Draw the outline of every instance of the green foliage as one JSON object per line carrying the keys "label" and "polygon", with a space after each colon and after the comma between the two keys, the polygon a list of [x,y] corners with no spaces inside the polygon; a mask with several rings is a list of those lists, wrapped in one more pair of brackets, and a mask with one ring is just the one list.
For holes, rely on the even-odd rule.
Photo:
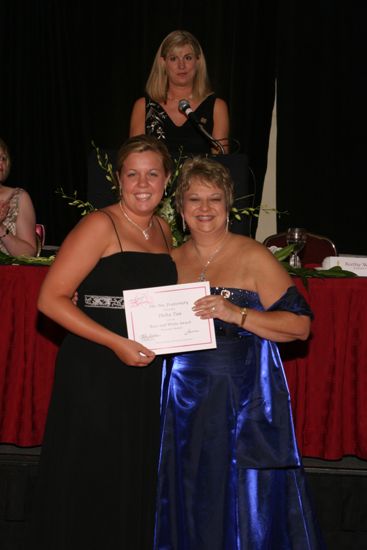
{"label": "green foliage", "polygon": [[180,149],[178,158],[174,160],[174,169],[169,180],[163,197],[157,208],[156,214],[166,221],[170,227],[172,234],[174,247],[178,247],[185,241],[186,237],[182,229],[180,217],[177,213],[175,207],[175,191],[179,174],[183,163],[182,156],[182,149]]}
{"label": "green foliage", "polygon": [[65,193],[62,187],[55,189],[55,193],[61,195],[61,197],[69,201],[68,203],[70,206],[74,206],[82,210],[80,215],[83,216],[97,209],[88,201],[83,201],[77,198],[77,191],[75,190],[71,196]]}
{"label": "green foliage", "polygon": [[[176,185],[183,162],[183,152],[181,147],[178,158],[174,160],[174,169],[162,199],[156,210],[156,214],[164,219],[170,226],[173,238],[173,246],[176,247],[181,245],[187,237],[182,230],[182,225],[180,217],[176,211],[174,201]],[[100,167],[105,173],[105,177],[112,190],[116,195],[116,200],[118,200],[118,184],[110,161],[106,152],[102,153],[92,140],[92,145],[96,151],[97,161]],[[273,211],[278,212],[273,208],[267,208],[260,205],[256,207],[237,208],[236,205],[232,207],[230,215],[237,220],[241,220],[243,216],[259,216],[260,211],[264,211],[268,212]],[[69,197],[62,191],[62,196],[70,201],[69,205],[75,206],[83,209],[82,216],[95,209],[89,202],[84,202],[77,198],[76,191],[73,197]],[[251,197],[252,195],[236,198],[236,201]]]}
{"label": "green foliage", "polygon": [[[234,206],[232,207],[231,211],[231,215],[236,219],[241,221],[243,215],[248,216],[259,217],[261,210],[267,213],[276,211],[277,215],[283,214],[287,214],[287,212],[279,212],[274,208],[266,207],[261,205],[254,207],[248,207],[240,209]],[[248,198],[254,196],[250,194],[242,197],[237,197],[234,202]]]}
{"label": "green foliage", "polygon": [[117,179],[113,169],[112,163],[110,161],[106,152],[102,154],[99,148],[95,144],[93,139],[91,143],[96,152],[97,161],[101,169],[105,171],[105,178],[109,183],[111,189],[116,196],[116,200],[120,199],[119,198],[119,187]]}
{"label": "green foliage", "polygon": [[288,246],[281,248],[274,253],[274,255],[281,263],[290,275],[300,277],[307,288],[307,278],[344,278],[357,277],[356,273],[344,270],[339,266],[335,266],[329,269],[304,268],[304,267],[297,268],[290,266],[289,262],[284,261],[290,256],[294,248],[294,245],[288,245]]}
{"label": "green foliage", "polygon": [[[181,245],[187,237],[182,230],[182,224],[179,216],[176,211],[174,203],[175,190],[180,171],[183,161],[182,149],[181,147],[178,158],[174,162],[174,169],[166,188],[164,196],[157,208],[156,214],[164,219],[170,226],[173,238],[173,246],[176,247]],[[105,177],[111,189],[116,196],[116,201],[119,200],[119,188],[116,176],[113,171],[113,167],[106,152],[102,153],[99,147],[92,140],[91,144],[95,150],[98,164],[105,173]],[[79,199],[75,190],[70,197],[61,187],[55,191],[63,198],[69,201],[68,204],[81,210],[81,215],[83,216],[97,209],[90,202]],[[259,216],[260,211],[264,211],[268,212],[273,211],[277,212],[276,209],[261,206],[254,207],[239,208],[232,206],[230,216],[240,221],[243,216]],[[243,197],[238,197],[236,201],[251,197],[253,195],[248,195]]]}
{"label": "green foliage", "polygon": [[24,256],[24,255],[16,257],[0,252],[0,265],[44,265],[46,266],[51,265],[54,260],[55,256],[45,257],[40,257]]}

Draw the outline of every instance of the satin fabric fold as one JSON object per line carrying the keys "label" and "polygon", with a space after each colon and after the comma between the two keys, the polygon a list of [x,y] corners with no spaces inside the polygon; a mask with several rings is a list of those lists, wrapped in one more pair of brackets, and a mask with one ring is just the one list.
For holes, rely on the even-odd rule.
{"label": "satin fabric fold", "polygon": [[[162,388],[162,428],[154,550],[300,550],[324,548],[309,500],[293,427],[289,393],[277,345],[237,327],[215,320],[218,349],[176,355],[167,361]],[[307,303],[294,287],[290,287],[283,297],[268,309],[292,311],[298,314],[312,315]],[[238,289],[225,289],[230,292],[230,300],[240,306],[263,310],[257,293]],[[224,289],[211,288],[213,294],[220,294]]]}

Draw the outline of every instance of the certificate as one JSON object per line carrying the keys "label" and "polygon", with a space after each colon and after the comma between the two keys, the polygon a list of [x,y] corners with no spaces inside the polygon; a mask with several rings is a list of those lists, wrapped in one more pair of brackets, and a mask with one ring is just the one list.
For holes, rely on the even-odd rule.
{"label": "certificate", "polygon": [[216,341],[213,318],[202,320],[194,314],[192,308],[196,300],[210,294],[209,281],[164,286],[123,291],[128,337],[140,343],[157,354],[166,354],[216,348]]}

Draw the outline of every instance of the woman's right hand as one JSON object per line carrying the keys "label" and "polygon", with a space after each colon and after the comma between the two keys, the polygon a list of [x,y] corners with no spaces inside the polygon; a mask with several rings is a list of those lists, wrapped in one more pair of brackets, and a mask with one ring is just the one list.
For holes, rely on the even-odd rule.
{"label": "woman's right hand", "polygon": [[78,305],[78,300],[79,298],[78,293],[79,292],[75,291],[71,299],[73,304],[76,306]]}
{"label": "woman's right hand", "polygon": [[148,365],[153,361],[155,357],[155,353],[139,343],[133,340],[128,339],[123,337],[119,337],[116,346],[114,344],[113,349],[114,353],[118,356],[121,361],[130,366],[140,367],[144,367]]}
{"label": "woman's right hand", "polygon": [[[148,365],[155,358],[155,354],[150,350],[146,348],[137,342],[126,338],[120,337],[119,341],[117,344],[116,349],[112,349],[118,357],[125,363],[130,366],[143,367]],[[79,295],[76,290],[72,298],[72,303],[77,307]],[[123,340],[122,344],[120,340]]]}

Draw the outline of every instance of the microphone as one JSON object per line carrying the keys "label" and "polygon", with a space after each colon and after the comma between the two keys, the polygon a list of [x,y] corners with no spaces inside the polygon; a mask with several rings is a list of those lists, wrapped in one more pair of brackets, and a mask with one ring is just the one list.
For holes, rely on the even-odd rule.
{"label": "microphone", "polygon": [[178,107],[181,112],[186,115],[186,117],[193,121],[195,125],[200,126],[201,124],[191,107],[189,102],[185,99],[181,99],[178,104]]}
{"label": "microphone", "polygon": [[221,143],[214,138],[210,134],[203,126],[195,114],[190,105],[189,101],[185,99],[181,99],[178,104],[179,111],[183,113],[205,136],[214,146],[218,150],[220,150],[221,154],[225,154],[224,148]]}

